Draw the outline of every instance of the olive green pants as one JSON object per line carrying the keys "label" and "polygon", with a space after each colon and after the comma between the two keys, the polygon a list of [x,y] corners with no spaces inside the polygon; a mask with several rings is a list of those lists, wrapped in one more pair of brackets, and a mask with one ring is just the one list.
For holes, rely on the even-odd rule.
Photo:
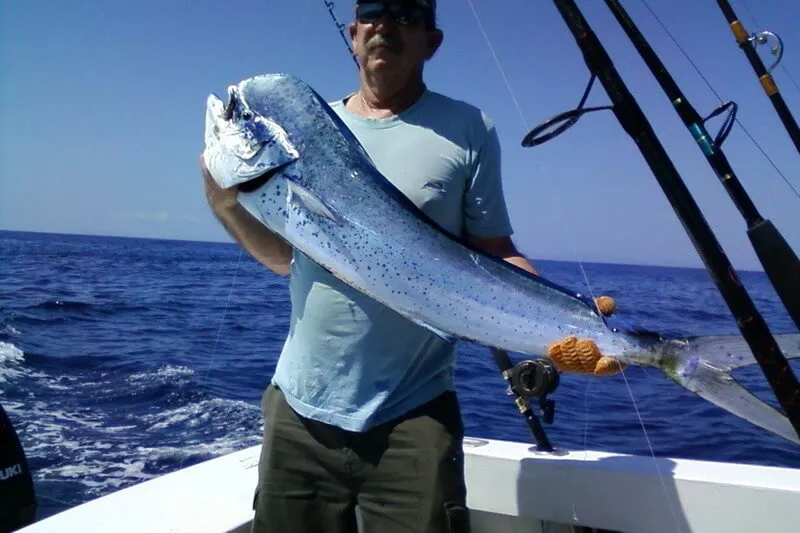
{"label": "olive green pants", "polygon": [[265,390],[262,403],[265,427],[259,467],[259,482],[254,501],[253,533],[349,533],[358,531],[355,510],[358,505],[363,533],[469,533],[469,521],[463,472],[463,425],[455,392],[446,393],[400,418],[362,433],[351,432],[301,417],[290,408],[280,390],[271,386]]}

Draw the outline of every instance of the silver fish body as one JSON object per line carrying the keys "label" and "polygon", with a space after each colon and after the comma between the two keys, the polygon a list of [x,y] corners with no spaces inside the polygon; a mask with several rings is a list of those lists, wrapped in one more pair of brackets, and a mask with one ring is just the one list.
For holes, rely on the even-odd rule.
{"label": "silver fish body", "polygon": [[[346,283],[415,322],[448,339],[461,339],[518,353],[545,357],[548,344],[570,335],[594,341],[603,353],[617,357],[623,362],[650,365],[666,369],[671,377],[686,387],[686,373],[704,368],[697,350],[698,343],[672,340],[657,340],[611,329],[587,298],[477,250],[444,231],[418,209],[376,169],[365,150],[327,103],[309,85],[289,75],[271,74],[247,79],[230,88],[227,105],[212,94],[207,103],[204,159],[212,176],[223,187],[240,186],[239,202],[262,223],[302,253]],[[695,392],[725,409],[800,443],[786,419],[769,406],[745,404],[732,410],[724,388],[712,387],[715,393]],[[755,361],[739,341],[737,366]],[[797,339],[783,339],[792,347]]]}

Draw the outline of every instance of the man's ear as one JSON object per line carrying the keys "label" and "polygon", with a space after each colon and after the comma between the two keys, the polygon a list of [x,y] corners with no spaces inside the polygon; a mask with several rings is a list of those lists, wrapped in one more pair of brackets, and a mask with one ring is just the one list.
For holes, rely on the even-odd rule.
{"label": "man's ear", "polygon": [[348,25],[348,30],[351,41],[351,46],[355,52],[356,44],[356,39],[357,27],[356,23],[353,22]]}
{"label": "man's ear", "polygon": [[441,45],[443,41],[443,33],[441,29],[436,29],[428,32],[428,36],[427,49],[426,59],[430,60],[437,51]]}

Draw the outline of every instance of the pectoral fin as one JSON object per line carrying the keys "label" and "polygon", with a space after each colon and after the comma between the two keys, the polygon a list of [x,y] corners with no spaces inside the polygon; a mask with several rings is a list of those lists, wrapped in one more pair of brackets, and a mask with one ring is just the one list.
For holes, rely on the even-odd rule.
{"label": "pectoral fin", "polygon": [[457,338],[432,326],[421,320],[417,319],[411,319],[414,323],[426,329],[436,335],[440,338],[446,342],[450,343],[454,343],[458,340]]}
{"label": "pectoral fin", "polygon": [[288,187],[289,191],[288,200],[290,204],[321,217],[328,219],[335,222],[339,222],[340,217],[312,192],[293,181],[287,180]]}

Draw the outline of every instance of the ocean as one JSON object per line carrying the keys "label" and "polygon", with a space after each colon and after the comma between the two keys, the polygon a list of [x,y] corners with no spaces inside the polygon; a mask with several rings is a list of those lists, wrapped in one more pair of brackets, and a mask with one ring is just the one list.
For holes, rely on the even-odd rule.
{"label": "ocean", "polygon": [[[0,401],[15,424],[34,474],[41,518],[125,487],[227,453],[261,443],[260,397],[273,371],[287,329],[290,311],[286,279],[270,273],[234,244],[0,231]],[[667,380],[658,369],[632,367],[623,374],[599,379],[565,374],[552,398],[556,403],[554,422],[544,427],[555,447],[597,450],[800,468],[799,447],[729,414]],[[608,264],[582,264],[594,294],[611,294],[618,302],[618,323],[676,335],[738,334],[737,326],[705,269]],[[486,347],[460,344],[457,383],[468,436],[533,442],[527,426],[515,407]],[[797,332],[763,273],[740,271],[740,277],[774,333]],[[532,260],[547,278],[585,292],[588,288],[578,263]],[[778,405],[757,365],[737,370],[735,377],[760,398]]]}

